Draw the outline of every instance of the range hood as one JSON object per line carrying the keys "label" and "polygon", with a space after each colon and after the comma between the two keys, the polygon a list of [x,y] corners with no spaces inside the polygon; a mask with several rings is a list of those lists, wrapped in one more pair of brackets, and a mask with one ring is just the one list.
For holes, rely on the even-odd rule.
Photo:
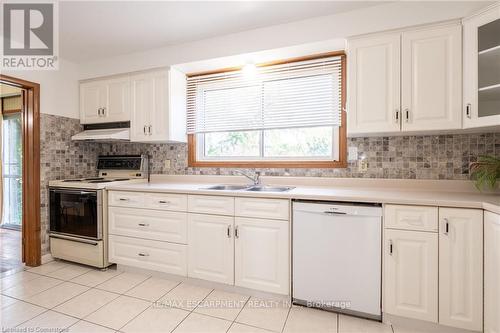
{"label": "range hood", "polygon": [[116,141],[130,141],[130,125],[129,121],[124,123],[93,124],[84,125],[84,131],[77,134],[70,138],[74,141],[101,141],[105,142]]}

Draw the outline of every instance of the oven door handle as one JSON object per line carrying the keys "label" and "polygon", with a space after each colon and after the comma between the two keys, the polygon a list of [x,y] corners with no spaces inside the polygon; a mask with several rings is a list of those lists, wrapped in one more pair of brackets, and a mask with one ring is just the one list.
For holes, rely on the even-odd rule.
{"label": "oven door handle", "polygon": [[97,193],[97,191],[83,191],[79,190],[63,189],[58,189],[50,188],[50,192],[59,193],[68,193],[72,194],[89,195],[96,195]]}
{"label": "oven door handle", "polygon": [[67,240],[90,245],[97,246],[99,243],[95,241],[77,238],[66,236],[58,235],[54,234],[50,234],[49,237],[58,239]]}

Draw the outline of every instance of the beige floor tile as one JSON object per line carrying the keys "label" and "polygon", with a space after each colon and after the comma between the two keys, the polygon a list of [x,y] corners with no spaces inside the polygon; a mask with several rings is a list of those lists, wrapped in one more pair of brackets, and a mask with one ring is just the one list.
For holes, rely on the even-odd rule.
{"label": "beige floor tile", "polygon": [[37,316],[47,310],[43,308],[35,305],[34,305],[20,301],[16,303],[1,310],[0,323],[0,327],[4,329],[14,327]]}
{"label": "beige floor tile", "polygon": [[57,332],[63,330],[72,325],[78,321],[78,319],[68,316],[52,311],[48,311],[24,323],[16,328],[22,330],[19,332]]}
{"label": "beige floor tile", "polygon": [[65,267],[70,266],[70,264],[65,262],[59,261],[52,261],[37,267],[35,267],[28,269],[28,272],[45,275],[45,274],[56,271],[56,270],[61,269]]}
{"label": "beige floor tile", "polygon": [[108,280],[103,283],[96,286],[96,288],[108,291],[117,293],[122,294],[133,288],[150,277],[146,275],[125,272],[121,274]]}
{"label": "beige floor tile", "polygon": [[109,269],[105,271],[96,270],[92,270],[71,280],[72,282],[84,285],[91,287],[95,287],[95,286],[104,282],[122,273],[113,269]]}
{"label": "beige floor tile", "polygon": [[69,282],[65,282],[52,288],[48,289],[29,298],[25,301],[47,308],[52,308],[84,292],[90,288]]}
{"label": "beige floor tile", "polygon": [[0,309],[2,309],[13,304],[17,302],[20,302],[16,299],[12,298],[8,296],[2,295],[0,295]]}
{"label": "beige floor tile", "polygon": [[38,278],[31,280],[26,283],[22,283],[18,284],[11,288],[4,290],[2,290],[2,294],[16,298],[21,299],[26,299],[53,287],[64,282],[60,280],[44,276],[39,276]]}
{"label": "beige floor tile", "polygon": [[190,312],[176,308],[162,307],[157,308],[153,306],[143,312],[124,327],[120,331],[127,333],[144,332],[144,333],[163,332],[170,332],[190,314]]}
{"label": "beige floor tile", "polygon": [[95,312],[86,317],[85,320],[93,323],[117,330],[118,330],[134,318],[151,305],[152,303],[137,299],[125,296],[121,296],[107,304]]}
{"label": "beige floor tile", "polygon": [[153,277],[146,280],[124,294],[126,295],[143,299],[149,301],[153,302],[157,300],[163,296],[179,284],[179,282],[171,281],[166,279],[156,278]]}
{"label": "beige floor tile", "polygon": [[283,329],[289,310],[289,306],[283,301],[266,300],[257,298],[251,298],[237,317],[236,322],[269,330],[279,332]]}
{"label": "beige floor tile", "polygon": [[68,333],[114,333],[115,331],[111,329],[85,321],[80,321],[68,328]]}
{"label": "beige floor tile", "polygon": [[233,324],[229,330],[228,333],[268,333],[273,331],[270,331],[254,327],[238,323],[233,323]]}
{"label": "beige floor tile", "polygon": [[118,294],[112,293],[106,291],[94,289],[91,289],[77,296],[54,308],[54,310],[59,312],[79,318],[83,318],[107,304],[120,296]]}
{"label": "beige floor tile", "polygon": [[249,298],[248,296],[243,295],[239,294],[220,291],[214,291],[202,301],[194,311],[198,313],[209,315],[215,317],[232,321],[236,318],[243,307]]}
{"label": "beige floor tile", "polygon": [[177,333],[226,333],[232,322],[224,320],[195,313],[192,313],[172,332]]}
{"label": "beige floor tile", "polygon": [[343,315],[339,315],[339,333],[392,333],[392,329],[390,325],[385,324],[370,320],[362,319],[350,316]]}
{"label": "beige floor tile", "polygon": [[212,289],[205,288],[187,284],[182,283],[176,287],[168,293],[157,302],[159,306],[167,306],[180,308],[191,311],[208,295],[209,295]]}
{"label": "beige floor tile", "polygon": [[52,272],[45,274],[47,276],[63,280],[70,280],[76,277],[86,273],[92,270],[92,269],[86,266],[74,265],[70,265],[62,268]]}
{"label": "beige floor tile", "polygon": [[0,280],[0,290],[3,290],[8,289],[18,284],[32,280],[41,276],[39,275],[25,271],[21,271],[21,272],[16,273],[5,277]]}
{"label": "beige floor tile", "polygon": [[337,332],[337,314],[335,313],[303,307],[297,307],[295,306],[291,308],[285,325],[284,332],[289,333],[316,332],[333,333]]}

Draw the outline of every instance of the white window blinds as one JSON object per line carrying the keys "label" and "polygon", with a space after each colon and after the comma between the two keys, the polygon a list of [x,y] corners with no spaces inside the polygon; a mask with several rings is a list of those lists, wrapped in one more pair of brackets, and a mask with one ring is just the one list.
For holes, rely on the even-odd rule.
{"label": "white window blinds", "polygon": [[189,134],[198,133],[218,132],[325,126],[340,126],[341,120],[342,61],[340,56],[331,57],[262,67],[258,67],[252,76],[241,70],[222,73],[189,77],[187,84],[187,125]]}

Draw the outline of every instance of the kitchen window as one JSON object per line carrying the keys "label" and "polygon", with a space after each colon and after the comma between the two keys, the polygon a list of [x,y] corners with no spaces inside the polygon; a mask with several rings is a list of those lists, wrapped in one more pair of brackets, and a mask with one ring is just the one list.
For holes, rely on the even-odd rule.
{"label": "kitchen window", "polygon": [[246,66],[240,69],[232,69],[188,76],[187,102],[188,108],[189,165],[196,167],[227,166],[242,167],[346,167],[346,132],[344,107],[345,93],[345,54],[336,52],[320,56],[307,57],[255,66]]}

